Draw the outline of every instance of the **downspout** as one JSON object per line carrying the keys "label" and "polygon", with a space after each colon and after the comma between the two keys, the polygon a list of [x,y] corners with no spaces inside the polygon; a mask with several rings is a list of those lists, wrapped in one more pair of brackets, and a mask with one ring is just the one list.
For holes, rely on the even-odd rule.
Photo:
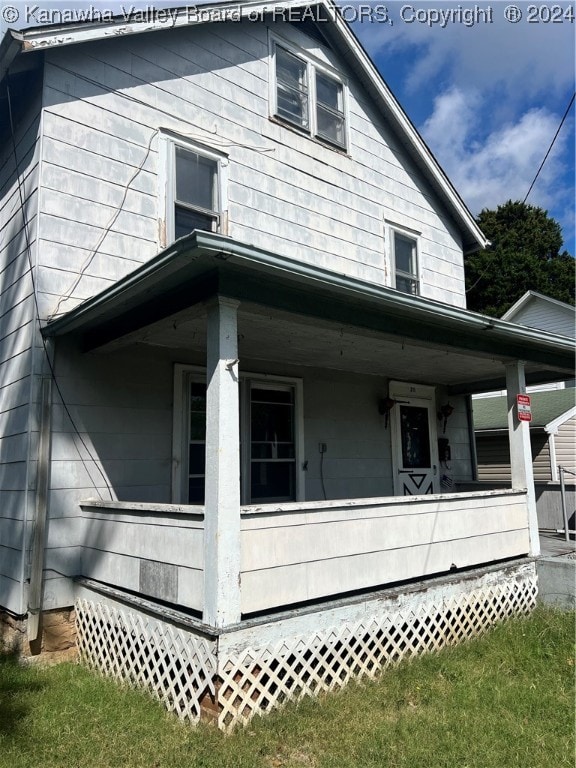
{"label": "downspout", "polygon": [[476,446],[474,428],[472,403],[472,399],[471,395],[466,395],[466,411],[468,426],[469,444],[472,473],[472,481],[478,481],[478,467]]}

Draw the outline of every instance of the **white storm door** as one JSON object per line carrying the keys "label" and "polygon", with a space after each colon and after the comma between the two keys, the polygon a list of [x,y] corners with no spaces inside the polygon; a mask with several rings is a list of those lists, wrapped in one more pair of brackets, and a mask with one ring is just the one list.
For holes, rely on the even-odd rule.
{"label": "white storm door", "polygon": [[393,427],[392,431],[394,466],[394,493],[399,496],[432,494],[438,492],[439,484],[438,479],[437,440],[434,400],[401,397],[392,409],[391,416]]}

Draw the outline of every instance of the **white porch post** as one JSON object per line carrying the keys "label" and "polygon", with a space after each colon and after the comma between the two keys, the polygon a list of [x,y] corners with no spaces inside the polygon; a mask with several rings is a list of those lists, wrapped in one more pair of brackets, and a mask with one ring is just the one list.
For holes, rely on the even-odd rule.
{"label": "white porch post", "polygon": [[239,303],[219,296],[208,309],[207,320],[207,400],[204,543],[204,605],[203,620],[212,626],[221,627],[240,621],[240,513],[239,404],[237,325],[237,308]]}
{"label": "white porch post", "polygon": [[506,365],[506,375],[508,422],[508,428],[510,448],[512,489],[526,489],[527,493],[530,551],[530,555],[537,557],[540,553],[540,546],[535,494],[529,426],[529,422],[519,420],[517,416],[517,395],[525,393],[526,389],[525,385],[524,362],[518,361]]}

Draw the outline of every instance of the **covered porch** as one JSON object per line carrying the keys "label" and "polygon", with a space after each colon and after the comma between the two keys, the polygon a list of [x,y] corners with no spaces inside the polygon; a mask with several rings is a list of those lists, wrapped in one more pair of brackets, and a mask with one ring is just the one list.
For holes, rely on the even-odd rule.
{"label": "covered porch", "polygon": [[[170,352],[174,371],[170,496],[153,502],[116,493],[113,480],[106,481],[110,499],[77,498],[73,525],[78,555],[72,573],[194,612],[205,626],[230,627],[249,617],[306,605],[539,552],[528,428],[516,416],[516,396],[524,392],[526,383],[572,376],[572,345],[562,339],[285,259],[218,235],[195,232],[134,273],[46,326],[45,335],[56,339],[56,371],[79,371],[79,379],[90,377],[84,367],[104,365],[110,355],[130,360],[136,349],[146,348],[149,359]],[[467,395],[504,385],[508,390],[512,477],[511,488],[495,492],[457,492],[458,483],[474,480],[473,433]],[[343,457],[326,474],[334,445]],[[108,476],[106,460],[93,454],[102,477]]]}

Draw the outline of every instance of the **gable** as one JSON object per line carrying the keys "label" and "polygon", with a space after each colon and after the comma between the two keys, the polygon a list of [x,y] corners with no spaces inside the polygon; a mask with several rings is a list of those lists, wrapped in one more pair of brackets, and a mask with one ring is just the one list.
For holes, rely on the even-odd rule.
{"label": "gable", "polygon": [[[418,168],[461,232],[462,241],[466,250],[484,246],[486,241],[473,218],[384,82],[331,1],[323,0],[316,5],[323,18],[321,34],[344,58],[349,66],[364,84],[371,98],[385,117],[389,127],[404,150]],[[118,40],[125,40],[139,33],[165,30],[166,24],[154,24],[149,21],[129,22],[120,17],[111,23],[103,24],[65,25],[55,28],[30,30],[5,36],[0,53],[2,63],[1,74],[20,50],[28,52],[74,45],[92,40],[100,41],[114,37]],[[243,18],[263,18],[266,12],[278,15],[294,12],[303,2],[272,2],[265,5],[239,5],[226,7],[228,13],[236,13]],[[174,31],[177,27],[205,24],[217,13],[223,13],[215,6],[202,5],[202,14],[192,20],[185,9],[179,9],[172,22]],[[19,51],[14,50],[14,40],[18,43]]]}

